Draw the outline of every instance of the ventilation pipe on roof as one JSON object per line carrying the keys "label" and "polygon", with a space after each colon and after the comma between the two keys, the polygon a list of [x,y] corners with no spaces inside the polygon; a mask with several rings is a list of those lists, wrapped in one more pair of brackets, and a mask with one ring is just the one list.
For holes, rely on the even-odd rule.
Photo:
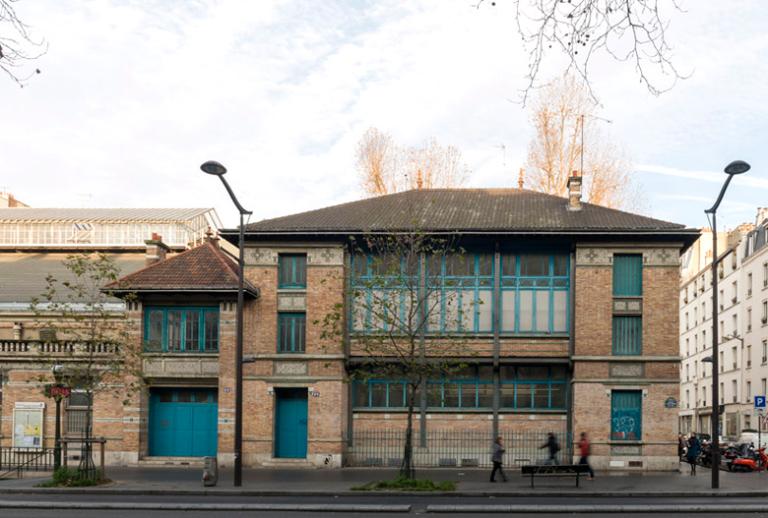
{"label": "ventilation pipe on roof", "polygon": [[212,244],[215,248],[219,248],[220,246],[219,239],[218,235],[213,232],[209,226],[205,234],[205,241]]}
{"label": "ventilation pipe on roof", "polygon": [[581,201],[582,193],[582,178],[579,171],[574,170],[568,180],[568,210],[573,211],[579,211],[582,207]]}
{"label": "ventilation pipe on roof", "polygon": [[165,260],[167,252],[169,251],[169,247],[162,242],[162,236],[156,233],[152,233],[152,238],[145,241],[146,248],[145,263],[145,267]]}

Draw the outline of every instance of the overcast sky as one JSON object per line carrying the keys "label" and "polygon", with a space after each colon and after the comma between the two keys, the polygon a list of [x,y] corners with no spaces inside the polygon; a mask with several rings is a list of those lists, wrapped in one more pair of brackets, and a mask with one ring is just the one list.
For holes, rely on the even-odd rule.
{"label": "overcast sky", "polygon": [[[0,185],[33,207],[215,207],[227,226],[235,225],[237,215],[220,183],[198,170],[203,160],[216,159],[228,166],[230,182],[255,221],[360,198],[354,155],[360,136],[370,125],[389,132],[402,144],[418,145],[431,137],[460,149],[471,169],[469,187],[514,187],[531,134],[528,112],[514,101],[525,82],[526,56],[514,28],[510,0],[476,9],[470,0],[346,1],[106,1],[23,0],[17,4],[20,16],[48,41],[49,51],[35,64],[43,70],[24,89],[0,77]],[[646,196],[648,215],[694,226],[706,225],[703,210],[712,204],[724,179],[721,168],[736,157],[752,163],[752,172],[735,179],[720,211],[725,225],[754,220],[755,207],[768,205],[768,11],[760,0],[683,0],[684,13],[671,12],[668,34],[680,69],[693,75],[658,98],[641,86],[630,64],[604,60],[595,63],[594,86],[603,106],[600,115],[614,122],[603,126],[627,151]]]}

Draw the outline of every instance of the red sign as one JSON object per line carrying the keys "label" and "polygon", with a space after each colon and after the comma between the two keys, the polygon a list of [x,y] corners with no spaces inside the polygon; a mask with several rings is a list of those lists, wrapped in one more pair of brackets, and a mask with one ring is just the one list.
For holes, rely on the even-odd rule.
{"label": "red sign", "polygon": [[51,397],[55,398],[57,397],[61,398],[68,397],[71,393],[71,388],[66,386],[60,385],[47,385],[45,388],[47,397]]}

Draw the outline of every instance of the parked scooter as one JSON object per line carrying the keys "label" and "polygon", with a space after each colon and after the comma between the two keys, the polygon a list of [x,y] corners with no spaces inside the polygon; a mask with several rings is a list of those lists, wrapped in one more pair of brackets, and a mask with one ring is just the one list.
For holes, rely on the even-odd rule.
{"label": "parked scooter", "polygon": [[733,459],[729,465],[729,469],[736,472],[745,472],[764,471],[768,466],[768,457],[765,453],[765,448],[760,448],[756,451],[750,444],[747,448],[743,456]]}

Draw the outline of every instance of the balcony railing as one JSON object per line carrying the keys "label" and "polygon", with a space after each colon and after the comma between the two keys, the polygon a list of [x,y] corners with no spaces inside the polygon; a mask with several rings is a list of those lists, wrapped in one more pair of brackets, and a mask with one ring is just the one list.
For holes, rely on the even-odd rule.
{"label": "balcony railing", "polygon": [[31,356],[38,355],[83,355],[96,354],[101,355],[114,354],[119,346],[113,343],[88,343],[76,341],[51,341],[29,340],[0,340],[0,354],[5,355],[27,355]]}

